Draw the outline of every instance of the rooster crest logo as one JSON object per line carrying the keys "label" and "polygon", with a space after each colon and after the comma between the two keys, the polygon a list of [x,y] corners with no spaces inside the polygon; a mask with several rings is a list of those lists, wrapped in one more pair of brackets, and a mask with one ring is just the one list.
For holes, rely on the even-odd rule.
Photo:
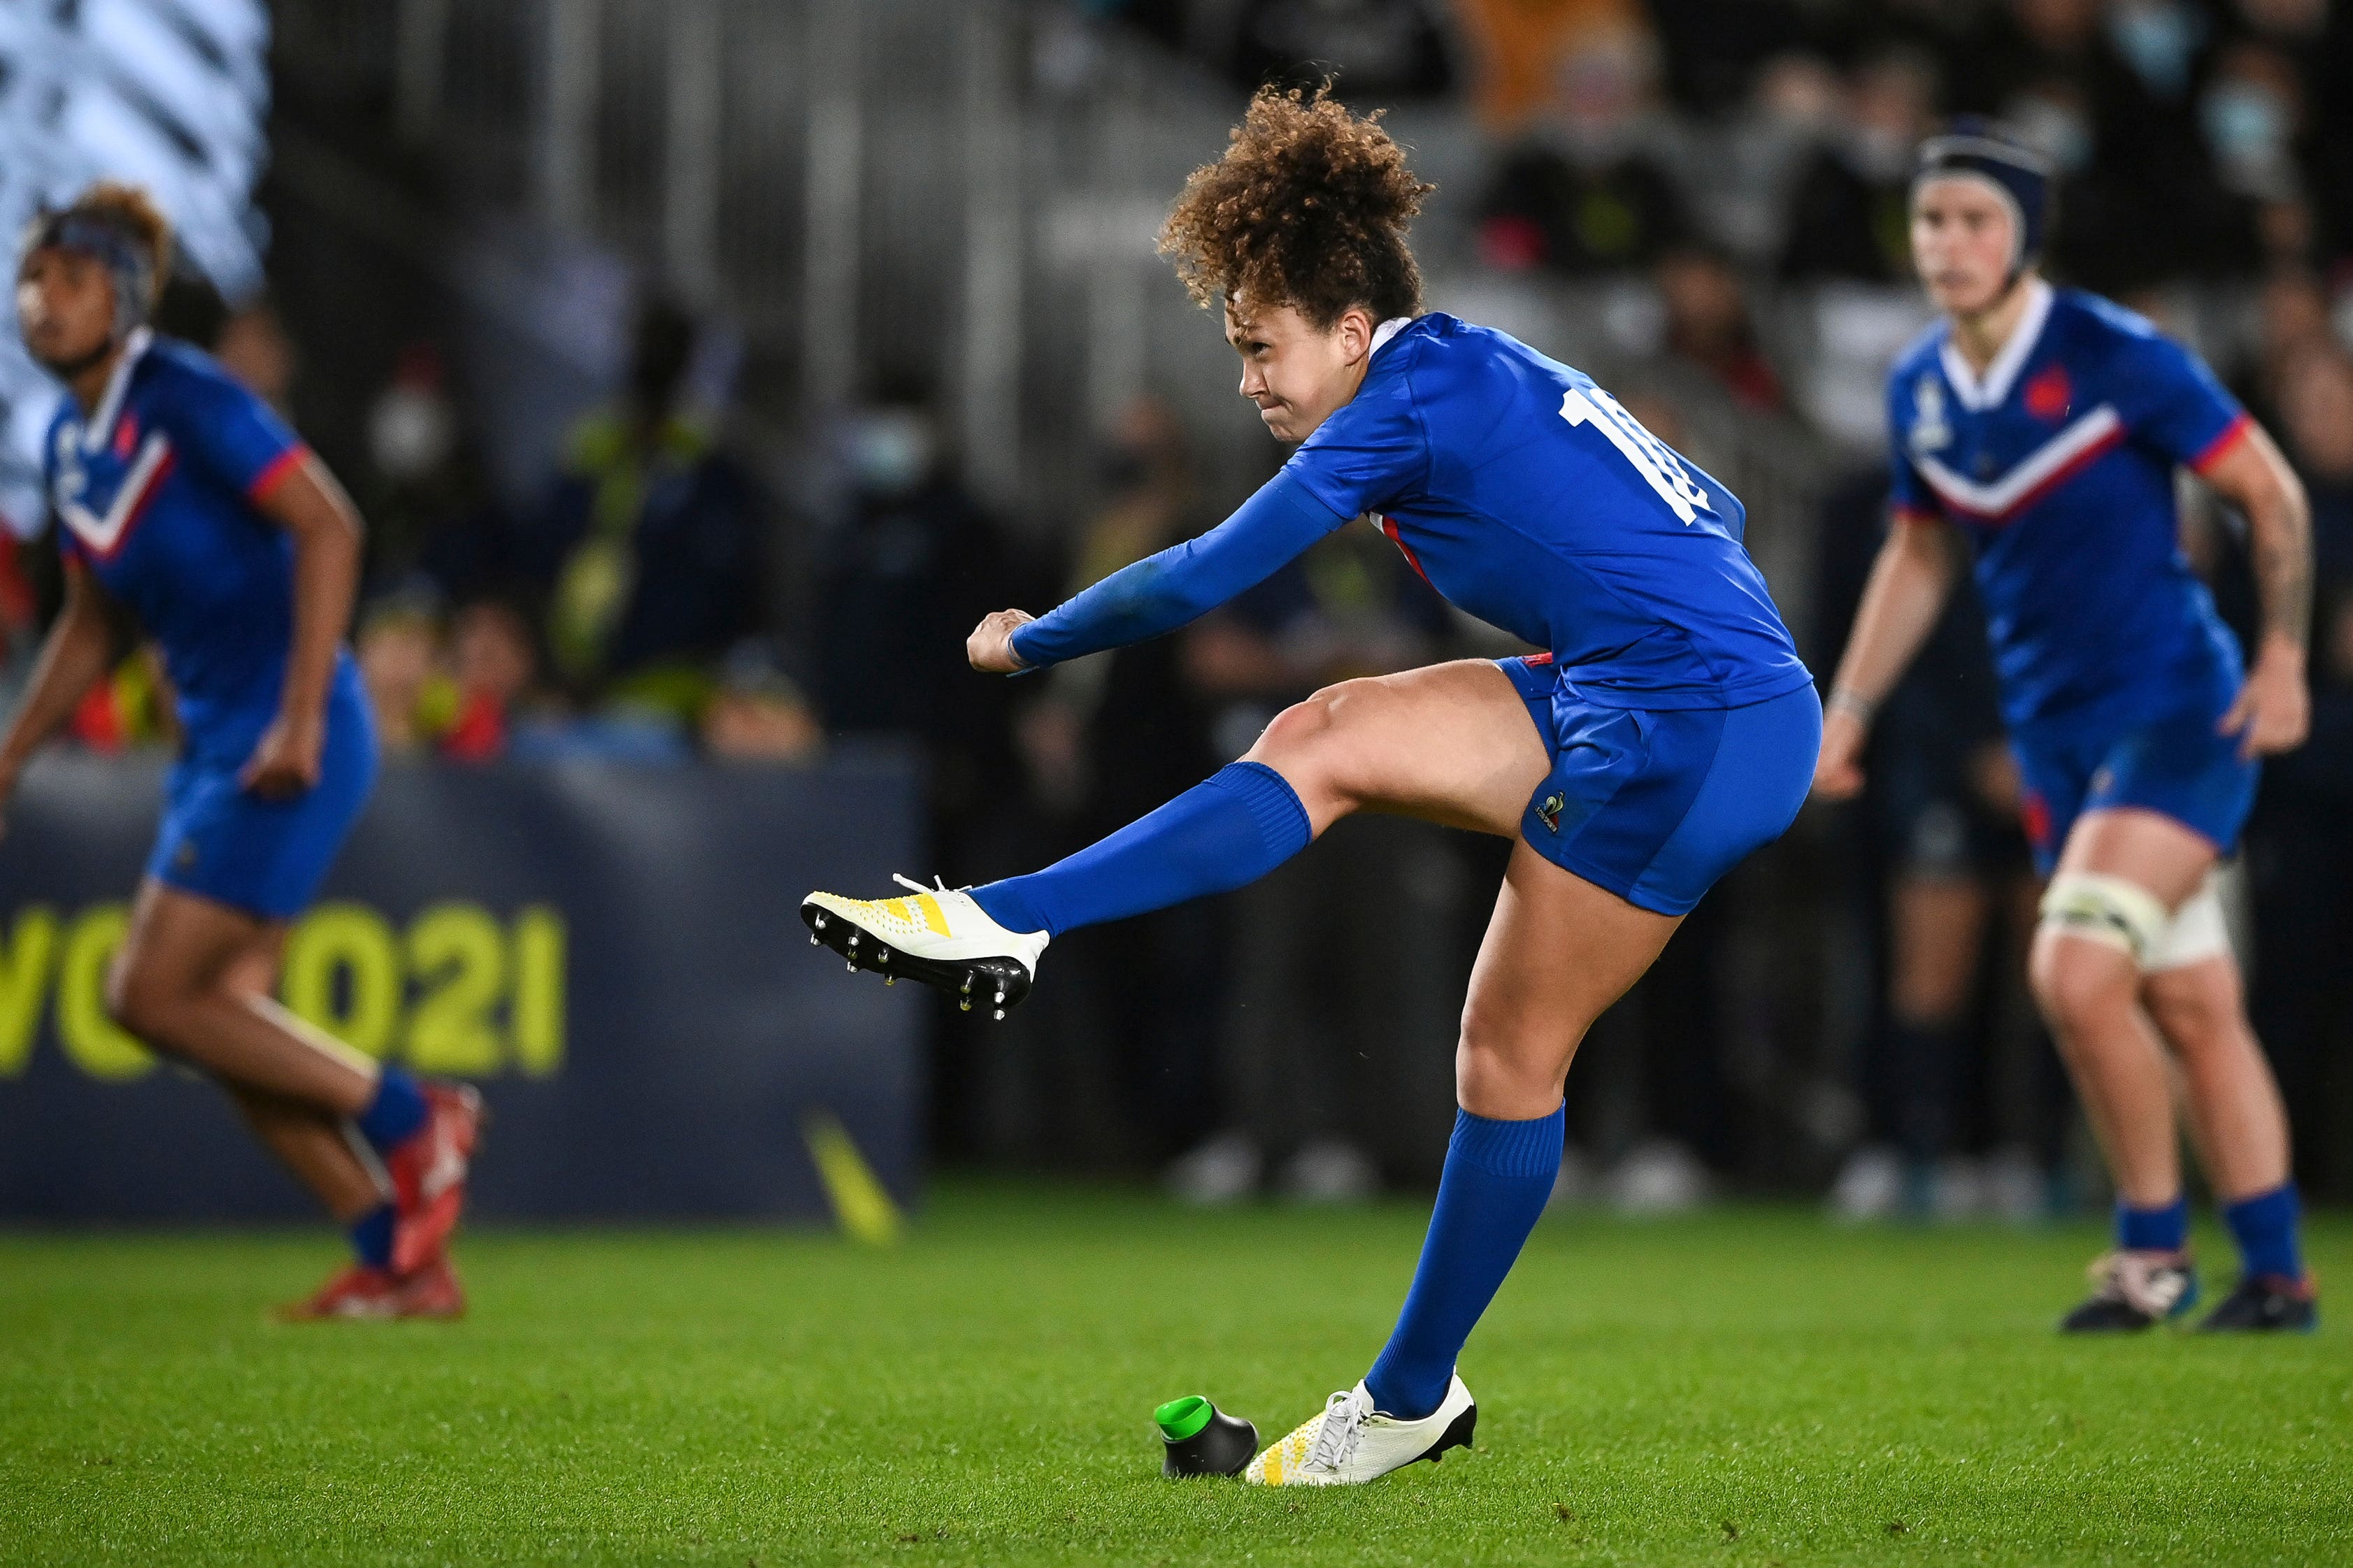
{"label": "rooster crest logo", "polygon": [[1557,834],[1559,817],[1567,804],[1563,794],[1556,792],[1546,796],[1535,808],[1537,815],[1549,833]]}

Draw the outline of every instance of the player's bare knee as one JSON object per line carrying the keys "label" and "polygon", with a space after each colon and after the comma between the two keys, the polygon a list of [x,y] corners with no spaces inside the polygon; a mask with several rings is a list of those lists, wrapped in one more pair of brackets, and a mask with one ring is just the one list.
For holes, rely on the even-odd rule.
{"label": "player's bare knee", "polygon": [[1345,733],[1347,709],[1360,694],[1351,690],[1369,683],[1351,680],[1318,691],[1276,714],[1245,758],[1276,769],[1305,800],[1313,795],[1341,810],[1353,809],[1356,802],[1346,780],[1340,742]]}
{"label": "player's bare knee", "polygon": [[1482,1106],[1514,1104],[1556,1090],[1566,1072],[1568,1049],[1553,1026],[1539,1026],[1472,1000],[1463,1011],[1456,1060],[1458,1100],[1466,1108],[1482,1114]]}
{"label": "player's bare knee", "polygon": [[2172,1046],[2188,1057],[2215,1046],[2235,1042],[2242,1033],[2242,1005],[2237,988],[2223,976],[2205,972],[2208,966],[2156,971],[2146,977],[2140,996],[2153,1021]]}
{"label": "player's bare knee", "polygon": [[2135,1004],[2139,972],[2127,955],[2101,943],[2047,933],[2036,942],[2029,969],[2033,994],[2047,1020],[2066,1038],[2077,1038],[2099,1027]]}
{"label": "player's bare knee", "polygon": [[1284,762],[1303,759],[1314,752],[1333,728],[1331,707],[1322,691],[1282,710],[1267,726],[1249,753],[1250,758],[1276,767]]}
{"label": "player's bare knee", "polygon": [[157,1026],[170,1008],[175,989],[153,966],[126,952],[109,968],[102,997],[107,1016],[118,1026],[144,1039],[158,1032]]}

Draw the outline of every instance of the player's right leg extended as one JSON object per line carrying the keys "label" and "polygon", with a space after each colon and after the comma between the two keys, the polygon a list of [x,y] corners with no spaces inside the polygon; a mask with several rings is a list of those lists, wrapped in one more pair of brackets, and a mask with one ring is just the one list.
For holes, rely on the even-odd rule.
{"label": "player's right leg extended", "polygon": [[[903,895],[867,901],[816,891],[801,906],[813,938],[839,953],[853,966],[937,985],[1000,1015],[1027,995],[1045,946],[1065,931],[1131,916],[1242,886],[1269,873],[1343,816],[1367,806],[1508,834],[1550,764],[1512,684],[1491,661],[1471,660],[1335,685],[1280,713],[1248,755],[1140,820],[1041,871],[962,891],[903,882]],[[1500,830],[1462,802],[1493,797]]]}

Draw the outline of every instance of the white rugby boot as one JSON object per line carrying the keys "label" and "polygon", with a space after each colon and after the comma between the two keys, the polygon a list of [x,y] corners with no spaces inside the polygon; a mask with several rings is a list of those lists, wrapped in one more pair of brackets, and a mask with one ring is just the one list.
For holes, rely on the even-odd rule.
{"label": "white rugby boot", "polygon": [[1424,1458],[1436,1463],[1447,1448],[1471,1446],[1475,1427],[1476,1404],[1458,1375],[1454,1375],[1438,1409],[1420,1420],[1409,1421],[1377,1412],[1365,1384],[1330,1395],[1324,1411],[1261,1452],[1243,1472],[1242,1479],[1250,1484],[1278,1486],[1363,1484]]}
{"label": "white rugby boot", "polygon": [[1014,932],[998,924],[963,889],[947,889],[943,883],[928,889],[901,875],[893,879],[911,891],[907,896],[868,901],[820,891],[809,893],[800,910],[812,939],[845,957],[851,970],[863,968],[881,973],[890,984],[902,975],[958,994],[961,1008],[969,1011],[976,1002],[990,1007],[998,1020],[1027,994],[1034,980],[1038,958],[1050,940],[1047,931]]}

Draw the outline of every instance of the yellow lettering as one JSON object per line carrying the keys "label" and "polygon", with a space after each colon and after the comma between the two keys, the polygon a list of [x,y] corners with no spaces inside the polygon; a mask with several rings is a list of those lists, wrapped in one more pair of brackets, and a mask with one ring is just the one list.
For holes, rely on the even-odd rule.
{"label": "yellow lettering", "polygon": [[543,1077],[555,1073],[562,1064],[565,1047],[567,928],[561,911],[547,906],[530,906],[520,911],[515,921],[513,939],[515,976],[512,1005],[512,1029],[516,1064],[527,1076]]}
{"label": "yellow lettering", "polygon": [[19,1076],[27,1061],[47,989],[58,930],[57,912],[45,906],[34,905],[18,911],[5,954],[0,954],[0,1076]]}
{"label": "yellow lettering", "polygon": [[[403,969],[396,936],[385,921],[371,909],[354,902],[322,904],[302,919],[289,936],[281,990],[286,1006],[298,1016],[372,1057],[384,1058],[393,1043],[402,1005]],[[339,1000],[338,978],[345,987]]]}
{"label": "yellow lettering", "polygon": [[128,927],[128,913],[125,905],[115,903],[91,907],[76,918],[65,935],[57,984],[57,1029],[67,1057],[92,1077],[117,1080],[135,1078],[153,1068],[155,1060],[150,1052],[108,1016],[104,1005],[105,981],[110,963]]}
{"label": "yellow lettering", "polygon": [[471,904],[452,902],[433,906],[419,915],[409,930],[407,943],[411,968],[423,987],[407,1026],[407,1055],[412,1065],[425,1071],[475,1076],[497,1071],[504,1051],[492,1012],[506,988],[507,954],[504,930],[484,909]]}

